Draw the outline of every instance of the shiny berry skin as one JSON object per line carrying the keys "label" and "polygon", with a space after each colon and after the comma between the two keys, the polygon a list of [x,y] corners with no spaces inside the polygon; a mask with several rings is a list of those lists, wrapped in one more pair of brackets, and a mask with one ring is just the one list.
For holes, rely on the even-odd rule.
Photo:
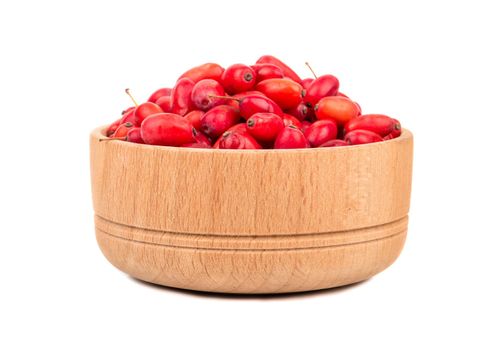
{"label": "shiny berry skin", "polygon": [[213,139],[216,139],[231,127],[239,122],[240,118],[238,111],[234,108],[230,106],[225,105],[221,105],[213,108],[204,114],[201,118],[201,131]]}
{"label": "shiny berry skin", "polygon": [[256,74],[252,68],[246,65],[242,64],[234,64],[227,68],[223,73],[221,79],[222,84],[226,92],[231,95],[246,91],[247,91],[253,88],[256,82]]}
{"label": "shiny berry skin", "polygon": [[286,113],[292,115],[298,119],[299,121],[303,121],[304,120],[312,113],[312,109],[308,107],[302,102],[303,103],[298,104],[295,108],[287,110]]}
{"label": "shiny berry skin", "polygon": [[318,147],[326,142],[331,140],[336,139],[337,133],[338,131],[337,126],[335,121],[328,119],[324,120],[320,120],[315,122],[308,128],[306,130],[304,134],[307,139],[312,147]]}
{"label": "shiny berry skin", "polygon": [[[400,136],[402,132],[402,128],[401,127],[397,128],[397,126],[391,133],[387,135],[382,139],[387,140],[388,140],[396,138]],[[394,119],[395,123],[399,125],[400,127],[400,122],[396,119]]]}
{"label": "shiny berry skin", "polygon": [[246,134],[248,133],[246,123],[240,123],[235,125],[230,128],[216,140],[213,146],[213,148],[219,148],[219,144],[225,133],[229,132],[233,132],[241,134]]}
{"label": "shiny berry skin", "polygon": [[137,106],[134,111],[134,121],[133,125],[139,127],[144,120],[145,119],[149,116],[154,114],[161,113],[163,112],[161,108],[156,104],[151,102],[146,102]]}
{"label": "shiny berry skin", "polygon": [[184,118],[185,119],[189,121],[197,131],[200,131],[201,129],[201,117],[206,113],[200,110],[194,110],[185,115]]}
{"label": "shiny berry skin", "polygon": [[396,120],[392,118],[385,115],[379,114],[369,114],[360,116],[349,121],[344,127],[346,134],[354,130],[366,130],[371,131],[381,136],[382,138],[390,134],[395,131],[400,134],[401,127],[400,123]]}
{"label": "shiny berry skin", "polygon": [[196,142],[200,143],[204,143],[210,146],[211,146],[211,141],[204,133],[200,132],[196,132],[195,137]]}
{"label": "shiny berry skin", "polygon": [[223,134],[223,136],[218,144],[218,148],[223,149],[262,149],[262,146],[250,135],[246,133],[240,133],[232,131],[228,131]]}
{"label": "shiny berry skin", "polygon": [[134,106],[130,106],[132,107],[129,107],[122,111],[121,115],[123,116],[128,112],[131,110],[137,108]]}
{"label": "shiny berry skin", "polygon": [[131,109],[128,109],[126,113],[122,116],[120,124],[129,123],[130,123],[133,125],[137,125],[138,123],[137,118],[135,115],[135,108]]}
{"label": "shiny berry skin", "polygon": [[350,99],[347,95],[343,93],[338,91],[337,96],[343,97],[348,99],[355,104],[358,109],[358,115],[361,115],[362,114],[362,110],[360,105],[356,102]]}
{"label": "shiny berry skin", "polygon": [[248,132],[246,123],[240,123],[238,124],[237,124],[228,129],[227,131],[231,131],[230,132],[234,131],[234,132],[243,134]]}
{"label": "shiny berry skin", "polygon": [[179,146],[183,144],[191,143],[195,143],[195,131],[190,122],[179,115],[171,113],[158,113],[160,114],[155,114],[148,117],[144,120],[141,126],[141,136],[146,144],[169,146]]}
{"label": "shiny berry skin", "polygon": [[289,109],[294,108],[302,101],[302,97],[304,93],[303,87],[299,84],[289,79],[275,78],[265,80],[256,85],[255,89],[265,94],[269,98],[277,103],[279,107],[285,110]]}
{"label": "shiny berry skin", "polygon": [[243,97],[253,95],[266,96],[262,93],[257,91],[247,91],[245,92],[239,93],[232,96],[233,98],[234,99],[229,99],[225,101],[225,104],[229,105],[238,109],[240,108],[239,104]]}
{"label": "shiny berry skin", "polygon": [[365,130],[354,130],[346,134],[344,140],[350,145],[355,145],[371,143],[383,141],[382,137],[379,135],[371,131]]}
{"label": "shiny berry skin", "polygon": [[272,64],[280,68],[283,72],[285,77],[286,77],[298,83],[300,85],[302,81],[300,77],[287,65],[277,58],[273,56],[269,55],[265,55],[261,57],[256,61],[256,64]]}
{"label": "shiny berry skin", "polygon": [[181,78],[176,84],[172,91],[171,96],[171,112],[183,116],[192,110],[195,109],[191,99],[191,94],[195,84],[191,79],[187,78]]}
{"label": "shiny berry skin", "polygon": [[172,107],[172,101],[170,96],[161,96],[155,103],[161,108],[163,112],[170,112]]}
{"label": "shiny berry skin", "polygon": [[206,63],[201,65],[194,67],[190,69],[181,75],[178,79],[186,78],[191,79],[195,84],[201,80],[206,79],[211,79],[215,80],[219,82],[221,81],[221,77],[225,69],[219,65],[215,63]]}
{"label": "shiny berry skin", "polygon": [[275,149],[282,149],[303,148],[308,148],[310,147],[309,143],[302,132],[294,126],[287,126],[279,133],[275,141],[274,146]]}
{"label": "shiny berry skin", "polygon": [[220,99],[208,97],[211,95],[217,96],[221,96],[225,95],[225,91],[221,84],[216,81],[212,79],[203,79],[194,85],[191,95],[191,99],[195,107],[203,111],[206,111],[220,104],[224,104],[224,100]]}
{"label": "shiny berry skin", "polygon": [[328,97],[322,98],[314,108],[316,117],[320,120],[327,119],[332,119],[336,121],[339,125],[344,125],[348,122],[354,118],[358,116],[359,110],[355,103],[347,98],[339,96],[330,96]]}
{"label": "shiny berry skin", "polygon": [[130,129],[133,128],[134,125],[131,123],[128,122],[120,124],[113,134],[109,137],[111,138],[122,139],[126,139],[127,134]]}
{"label": "shiny berry skin", "polygon": [[299,129],[303,128],[302,127],[302,125],[300,121],[295,117],[286,113],[284,113],[282,117],[285,126],[290,126],[292,125]]}
{"label": "shiny berry skin", "polygon": [[166,96],[170,96],[172,91],[172,89],[170,88],[162,88],[157,90],[148,98],[148,102],[150,102],[158,104],[157,102],[160,97]]}
{"label": "shiny berry skin", "polygon": [[307,121],[303,121],[301,122],[301,126],[300,130],[305,134],[305,132],[312,124],[311,122]]}
{"label": "shiny berry skin", "polygon": [[324,143],[317,147],[334,147],[347,146],[349,145],[346,141],[338,139],[332,139],[334,140],[330,140]]}
{"label": "shiny berry skin", "polygon": [[239,106],[240,115],[247,120],[249,118],[253,115],[260,112],[273,113],[282,116],[283,114],[282,109],[272,100],[265,96],[255,94],[251,94],[243,97],[240,99]]}
{"label": "shiny berry skin", "polygon": [[306,91],[309,87],[310,87],[314,80],[313,78],[306,78],[301,81],[301,84]]}
{"label": "shiny berry skin", "polygon": [[256,64],[250,67],[254,70],[256,74],[256,84],[264,80],[270,79],[273,78],[284,78],[284,74],[282,70],[277,66],[273,64],[268,64],[264,63],[266,64]]}
{"label": "shiny berry skin", "polygon": [[144,144],[144,142],[141,136],[141,128],[139,127],[133,127],[129,129],[126,136],[126,140],[130,142],[142,144]]}
{"label": "shiny berry skin", "polygon": [[303,101],[307,106],[312,107],[316,105],[319,101],[321,99],[327,96],[333,96],[337,95],[339,86],[339,82],[337,78],[331,75],[323,75],[314,80],[306,91]]}
{"label": "shiny berry skin", "polygon": [[280,131],[285,127],[282,118],[275,114],[271,113],[256,113],[250,117],[247,121],[247,129],[249,133],[257,140],[261,142],[273,142],[276,138]]}
{"label": "shiny berry skin", "polygon": [[118,119],[111,124],[110,125],[107,129],[106,132],[106,136],[109,137],[114,133],[121,123],[122,118],[121,118],[119,119]]}

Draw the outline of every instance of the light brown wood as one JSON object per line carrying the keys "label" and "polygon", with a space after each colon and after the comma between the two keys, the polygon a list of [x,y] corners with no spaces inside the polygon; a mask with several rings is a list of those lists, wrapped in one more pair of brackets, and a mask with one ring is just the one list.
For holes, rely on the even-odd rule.
{"label": "light brown wood", "polygon": [[97,239],[103,253],[118,268],[139,279],[178,288],[231,293],[280,293],[328,288],[361,281],[383,270],[397,258],[403,246],[407,230],[412,168],[412,134],[407,130],[397,139],[380,143],[350,147],[294,150],[217,150],[148,146],[119,141],[101,142],[103,128],[98,128],[91,134],[91,159],[92,185]]}

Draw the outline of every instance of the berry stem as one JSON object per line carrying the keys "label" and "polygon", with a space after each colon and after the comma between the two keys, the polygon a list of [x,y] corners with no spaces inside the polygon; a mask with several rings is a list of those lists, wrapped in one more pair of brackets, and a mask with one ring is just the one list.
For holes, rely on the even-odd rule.
{"label": "berry stem", "polygon": [[318,78],[314,71],[308,62],[305,62],[305,64],[309,69],[312,73],[315,79],[316,79]]}
{"label": "berry stem", "polygon": [[139,104],[137,102],[130,91],[130,90],[131,89],[127,88],[126,87],[125,92],[130,98],[135,105],[137,108]]}

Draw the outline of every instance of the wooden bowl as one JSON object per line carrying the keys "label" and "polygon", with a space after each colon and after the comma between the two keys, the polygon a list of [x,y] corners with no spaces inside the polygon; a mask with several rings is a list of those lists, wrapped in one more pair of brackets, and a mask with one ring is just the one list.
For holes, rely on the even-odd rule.
{"label": "wooden bowl", "polygon": [[138,279],[162,285],[193,290],[232,293],[281,293],[323,289],[349,284],[368,279],[393,263],[403,248],[407,231],[412,169],[412,134],[406,129],[399,138],[379,143],[347,147],[287,150],[218,150],[153,146],[119,141],[99,142],[104,138],[102,126],[91,133],[91,167],[93,200],[97,241],[106,258],[119,269]]}

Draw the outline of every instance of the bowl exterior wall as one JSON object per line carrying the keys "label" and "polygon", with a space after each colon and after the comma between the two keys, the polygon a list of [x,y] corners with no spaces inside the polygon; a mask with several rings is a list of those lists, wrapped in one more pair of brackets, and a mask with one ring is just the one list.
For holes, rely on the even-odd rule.
{"label": "bowl exterior wall", "polygon": [[94,131],[91,140],[91,160],[93,203],[96,215],[117,223],[154,230],[198,234],[229,235],[283,235],[319,233],[355,229],[388,223],[406,216],[409,210],[412,161],[412,136],[407,130],[400,138],[389,141],[358,146],[318,149],[250,151],[194,149],[150,146],[118,141],[99,142],[100,131]]}
{"label": "bowl exterior wall", "polygon": [[324,149],[238,151],[234,150],[210,150],[148,146],[119,141],[100,142],[102,127],[91,134],[91,173],[97,237],[100,248],[111,263],[136,278],[173,287],[207,291],[237,293],[280,293],[328,288],[357,282],[368,278],[389,266],[397,257],[402,249],[406,235],[411,185],[412,161],[412,135],[406,129],[399,139],[367,145]]}

